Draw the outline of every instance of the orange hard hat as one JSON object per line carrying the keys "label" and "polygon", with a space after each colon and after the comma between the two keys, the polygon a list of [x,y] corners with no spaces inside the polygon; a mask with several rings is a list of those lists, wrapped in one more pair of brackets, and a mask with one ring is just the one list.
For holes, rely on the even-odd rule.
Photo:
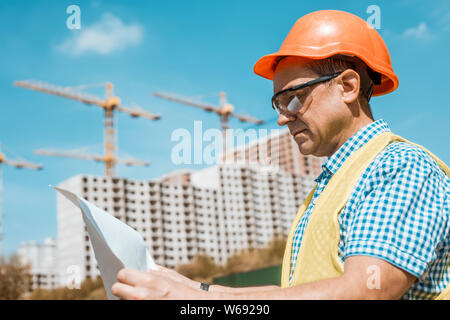
{"label": "orange hard hat", "polygon": [[393,70],[388,49],[382,38],[376,30],[360,17],[343,11],[333,10],[323,10],[310,13],[298,19],[284,41],[278,52],[264,56],[257,61],[254,67],[254,73],[273,81],[275,64],[278,58],[284,56],[297,56],[312,59],[322,59],[337,55],[345,55],[354,56],[362,60],[373,71],[381,75],[381,81],[374,81],[373,96],[386,94],[395,90],[399,83],[398,78]]}

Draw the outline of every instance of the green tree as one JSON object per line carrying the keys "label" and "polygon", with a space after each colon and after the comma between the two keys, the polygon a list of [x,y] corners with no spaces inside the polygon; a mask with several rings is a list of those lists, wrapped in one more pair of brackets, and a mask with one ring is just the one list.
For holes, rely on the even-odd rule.
{"label": "green tree", "polygon": [[103,300],[107,299],[106,292],[103,285],[102,279],[99,276],[95,279],[88,278],[80,284],[80,289],[70,289],[66,287],[62,288],[58,288],[50,290],[38,289],[34,290],[29,296],[28,299],[33,300]]}
{"label": "green tree", "polygon": [[231,255],[227,260],[227,263],[223,266],[216,264],[212,258],[204,253],[195,257],[188,263],[179,265],[176,267],[176,271],[185,276],[193,280],[212,283],[212,279],[216,277],[233,273],[239,273],[281,264],[283,259],[286,241],[286,237],[282,236],[277,236],[264,248],[248,248],[240,250]]}
{"label": "green tree", "polygon": [[176,266],[176,271],[185,276],[193,280],[204,282],[211,282],[213,277],[223,273],[223,268],[214,262],[214,260],[209,256],[205,254],[195,256],[189,263]]}
{"label": "green tree", "polygon": [[7,300],[16,300],[22,298],[29,290],[31,282],[31,279],[29,271],[31,266],[22,264],[19,257],[16,255],[12,255],[8,260],[0,261],[0,299]]}
{"label": "green tree", "polygon": [[281,264],[283,259],[286,241],[286,237],[277,236],[264,248],[249,248],[238,251],[229,257],[226,264],[223,269],[223,274],[239,273]]}

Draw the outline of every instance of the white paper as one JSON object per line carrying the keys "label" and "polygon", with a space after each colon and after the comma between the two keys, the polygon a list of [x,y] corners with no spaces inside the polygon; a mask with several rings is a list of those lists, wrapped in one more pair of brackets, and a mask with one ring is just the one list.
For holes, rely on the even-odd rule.
{"label": "white paper", "polygon": [[136,269],[142,271],[146,271],[150,269],[156,269],[155,263],[148,250],[140,234],[129,226],[108,213],[69,191],[58,187],[51,186],[63,195],[81,210],[84,222],[85,222],[89,236],[99,268],[100,272],[107,295],[109,300],[117,300],[118,298],[111,293],[111,287],[117,280],[117,274],[119,270],[125,267]]}

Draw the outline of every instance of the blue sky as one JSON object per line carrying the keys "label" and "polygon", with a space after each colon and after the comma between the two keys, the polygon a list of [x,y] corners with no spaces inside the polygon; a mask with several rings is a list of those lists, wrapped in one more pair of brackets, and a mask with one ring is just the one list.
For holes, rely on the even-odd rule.
{"label": "blue sky", "polygon": [[[366,19],[371,15],[365,12],[369,5],[378,5],[381,10],[381,34],[389,48],[395,71],[399,77],[400,86],[394,93],[372,99],[372,107],[375,117],[385,119],[395,133],[426,147],[446,162],[450,164],[450,110],[448,100],[450,89],[450,65],[448,61],[450,49],[450,4],[446,1],[282,1],[225,1],[13,1],[1,0],[0,5],[0,89],[3,98],[0,108],[0,140],[3,152],[11,159],[23,158],[45,166],[43,171],[19,170],[3,165],[3,210],[4,252],[11,255],[22,241],[37,240],[56,236],[56,198],[54,190],[47,188],[79,173],[103,174],[103,164],[80,160],[38,156],[32,151],[41,148],[64,150],[82,149],[91,153],[102,153],[103,113],[100,108],[12,86],[14,80],[35,79],[66,86],[113,82],[124,105],[137,104],[149,111],[164,116],[159,122],[142,119],[132,119],[124,114],[117,114],[119,154],[153,162],[148,168],[118,166],[118,176],[136,179],[152,179],[179,168],[170,161],[170,153],[175,144],[170,139],[171,132],[178,127],[192,131],[194,120],[202,120],[204,128],[219,126],[219,119],[211,114],[155,98],[149,94],[154,91],[172,92],[189,97],[204,96],[203,101],[218,104],[218,91],[226,92],[237,113],[246,113],[270,122],[262,128],[276,128],[274,114],[270,106],[272,83],[253,74],[253,65],[262,55],[276,51],[296,20],[309,12],[322,9],[345,10]],[[71,30],[66,27],[66,8],[73,3],[81,8],[81,30]],[[103,97],[102,88],[95,88],[87,91]],[[230,121],[234,129],[242,125],[237,121]],[[108,33],[113,27],[116,32]]]}

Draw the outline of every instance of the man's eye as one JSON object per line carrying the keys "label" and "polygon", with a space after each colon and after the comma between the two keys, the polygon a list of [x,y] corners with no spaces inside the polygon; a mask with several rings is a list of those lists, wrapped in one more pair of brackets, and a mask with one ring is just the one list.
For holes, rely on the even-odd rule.
{"label": "man's eye", "polygon": [[296,95],[295,95],[287,106],[286,110],[287,109],[290,112],[296,113],[300,109],[302,105],[300,101],[299,100]]}
{"label": "man's eye", "polygon": [[290,94],[286,94],[283,98],[284,105],[289,104],[290,100],[291,102],[293,98],[296,97],[296,93],[288,93]]}
{"label": "man's eye", "polygon": [[304,89],[299,90],[294,93],[300,101],[304,101],[303,100],[307,94],[308,92],[307,88],[302,88]]}

